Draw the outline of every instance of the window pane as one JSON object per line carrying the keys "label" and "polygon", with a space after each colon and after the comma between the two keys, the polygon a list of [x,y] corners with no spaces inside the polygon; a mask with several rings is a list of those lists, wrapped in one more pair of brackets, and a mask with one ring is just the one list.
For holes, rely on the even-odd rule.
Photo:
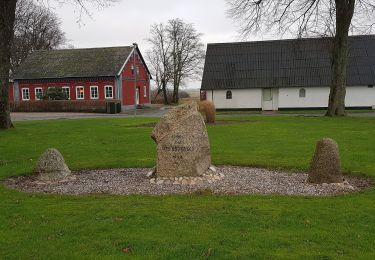
{"label": "window pane", "polygon": [[77,99],[84,99],[84,88],[82,87],[78,87],[77,90]]}
{"label": "window pane", "polygon": [[92,86],[90,89],[91,94],[91,98],[93,99],[97,99],[98,97],[98,87],[96,86]]}
{"label": "window pane", "polygon": [[70,88],[68,87],[63,87],[63,89],[62,89],[64,94],[67,99],[70,99]]}
{"label": "window pane", "polygon": [[29,100],[30,98],[29,93],[29,89],[27,88],[23,88],[22,91],[22,99],[25,100]]}
{"label": "window pane", "polygon": [[263,97],[264,101],[271,101],[272,99],[272,89],[264,89],[263,93],[264,95]]}
{"label": "window pane", "polygon": [[41,100],[43,96],[43,92],[41,88],[36,88],[35,91],[35,99],[37,100]]}
{"label": "window pane", "polygon": [[105,89],[105,97],[108,98],[113,98],[113,87],[111,86],[106,86]]}

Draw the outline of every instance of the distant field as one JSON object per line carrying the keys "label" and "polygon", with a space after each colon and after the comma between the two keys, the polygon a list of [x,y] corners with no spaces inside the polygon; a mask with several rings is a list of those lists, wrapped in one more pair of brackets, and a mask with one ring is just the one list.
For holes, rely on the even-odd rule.
{"label": "distant field", "polygon": [[[197,195],[173,196],[117,196],[102,194],[75,197],[45,194],[25,194],[0,186],[0,259],[112,259],[122,257],[165,259],[195,259],[199,258],[242,259],[375,259],[375,189],[356,194],[326,198],[273,196],[227,196]],[[334,138],[340,145],[344,174],[365,175],[375,179],[375,118],[275,117],[260,117],[228,117],[229,123],[208,126],[213,162],[217,165],[243,165],[286,169],[292,171],[307,171],[316,140],[324,137]],[[69,166],[74,170],[89,168],[151,167],[155,165],[155,146],[150,137],[151,127],[138,126],[157,122],[157,118],[106,119],[61,120],[17,122],[15,129],[0,132],[0,180],[15,175],[29,174],[39,155],[48,147],[55,147],[63,153]]]}

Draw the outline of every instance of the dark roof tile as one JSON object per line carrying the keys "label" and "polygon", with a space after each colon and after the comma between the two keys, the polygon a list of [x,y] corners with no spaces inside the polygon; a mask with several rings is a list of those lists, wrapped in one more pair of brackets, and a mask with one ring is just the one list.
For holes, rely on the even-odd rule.
{"label": "dark roof tile", "polygon": [[126,60],[132,51],[133,47],[131,46],[126,46],[124,47],[94,48],[86,49],[71,49],[42,51],[36,51],[30,55],[20,67],[16,71],[14,75],[14,79],[27,79],[60,78],[91,77],[100,77],[117,76]]}
{"label": "dark roof tile", "polygon": [[[280,87],[303,86],[329,86],[331,81],[331,56],[329,51],[332,45],[332,38],[312,38],[307,39],[281,40],[277,41],[209,44],[207,48],[205,67],[202,82],[202,89],[256,88],[259,87]],[[349,85],[364,85],[375,84],[375,35],[369,35],[367,36],[354,36],[350,37],[350,44],[347,83]]]}

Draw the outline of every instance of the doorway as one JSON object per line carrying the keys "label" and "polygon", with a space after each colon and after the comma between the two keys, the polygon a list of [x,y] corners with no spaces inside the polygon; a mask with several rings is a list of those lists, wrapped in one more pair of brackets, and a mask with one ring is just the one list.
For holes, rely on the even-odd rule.
{"label": "doorway", "polygon": [[262,91],[262,110],[265,111],[269,111],[278,110],[278,89],[276,88],[263,88]]}
{"label": "doorway", "polygon": [[140,100],[138,99],[140,99],[140,95],[138,94],[140,94],[140,90],[138,86],[136,89],[136,105],[139,105],[140,104]]}

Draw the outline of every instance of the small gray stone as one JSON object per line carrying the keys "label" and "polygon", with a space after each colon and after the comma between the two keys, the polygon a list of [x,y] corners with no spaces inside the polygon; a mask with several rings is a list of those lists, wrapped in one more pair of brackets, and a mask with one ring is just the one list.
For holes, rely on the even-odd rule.
{"label": "small gray stone", "polygon": [[215,166],[211,165],[209,168],[211,171],[216,172],[217,171]]}
{"label": "small gray stone", "polygon": [[51,148],[45,151],[41,156],[38,161],[34,169],[34,173],[37,175],[37,179],[43,181],[60,181],[66,179],[71,173],[71,172],[65,162],[64,158],[60,152],[57,149]]}
{"label": "small gray stone", "polygon": [[324,138],[317,143],[315,153],[311,162],[311,164],[308,178],[308,182],[313,183],[319,184],[326,183],[343,183],[343,177],[341,171],[341,164],[340,160],[338,144],[333,140],[328,138]]}

